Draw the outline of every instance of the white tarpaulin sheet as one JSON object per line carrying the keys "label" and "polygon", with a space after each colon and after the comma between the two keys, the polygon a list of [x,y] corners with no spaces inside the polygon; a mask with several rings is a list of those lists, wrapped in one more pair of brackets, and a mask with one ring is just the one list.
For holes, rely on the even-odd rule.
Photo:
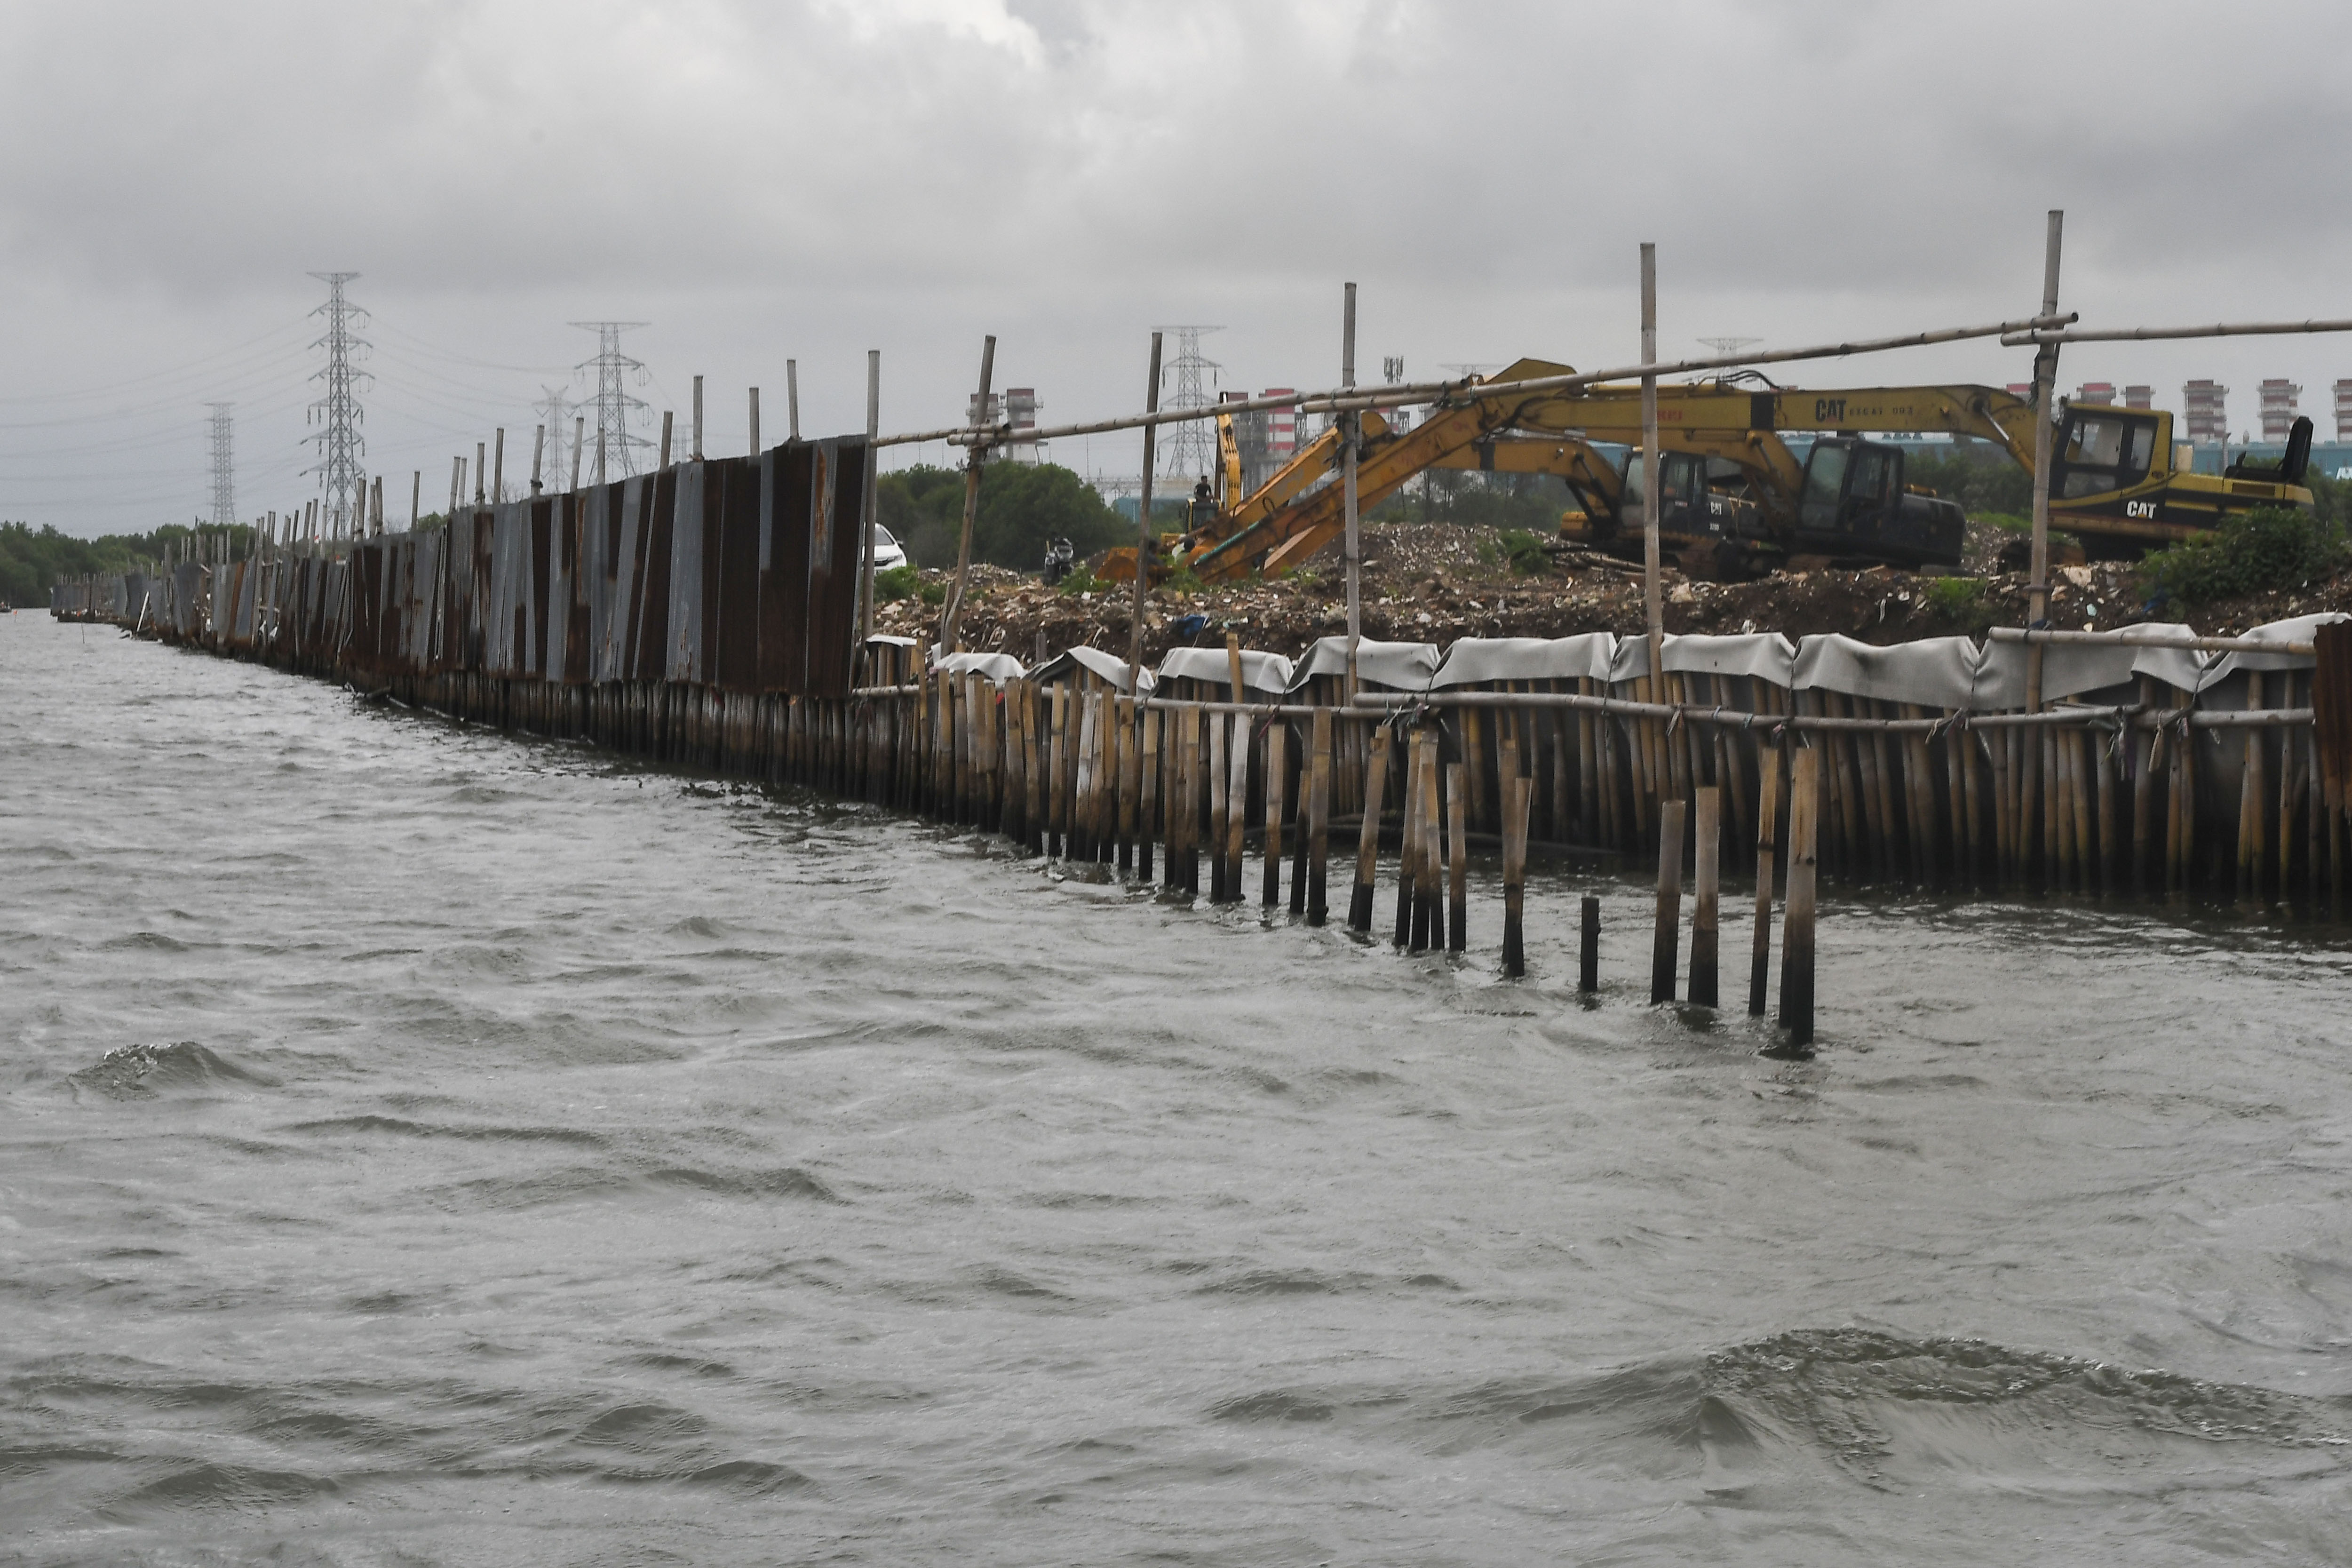
{"label": "white tarpaulin sheet", "polygon": [[1887,647],[1868,644],[1839,634],[1804,637],[1795,655],[1790,689],[1822,689],[1870,700],[1910,703],[1940,710],[1990,706],[1979,700],[1980,652],[1974,641],[1963,637],[1941,637]]}
{"label": "white tarpaulin sheet", "polygon": [[932,668],[957,675],[977,672],[993,683],[1001,685],[1008,680],[1019,679],[1024,674],[1024,668],[1013,656],[1001,652],[984,653],[968,651],[950,654],[934,660]]}
{"label": "white tarpaulin sheet", "polygon": [[1430,681],[1432,689],[1489,682],[1522,680],[1608,679],[1616,640],[1611,633],[1598,632],[1559,638],[1466,638],[1453,643]]}
{"label": "white tarpaulin sheet", "polygon": [[[2202,657],[2189,650],[2133,646],[2147,637],[2195,635],[2186,625],[2152,623],[2118,629],[2116,642],[2096,644],[2054,643],[2043,645],[2043,699],[2053,700],[2132,684],[2137,675],[2147,675],[2184,690],[2197,689]],[[1978,679],[1975,708],[1981,710],[2022,710],[2026,700],[2027,644],[1994,639],[1986,644]]]}
{"label": "white tarpaulin sheet", "polygon": [[[2209,686],[2240,671],[2312,668],[2316,660],[2310,655],[2231,652],[2220,655],[2205,668],[2202,686]],[[2319,626],[2347,619],[2343,612],[2325,612],[2258,626],[2241,635],[2250,638],[2281,642],[2312,642]]]}
{"label": "white tarpaulin sheet", "polygon": [[[1231,680],[1227,652],[1222,648],[1189,647],[1170,649],[1158,669],[1160,680],[1191,679],[1229,688]],[[1292,675],[1292,662],[1284,656],[1245,648],[1240,652],[1244,689],[1279,697],[1289,689]]]}
{"label": "white tarpaulin sheet", "polygon": [[[1394,691],[1424,691],[1439,663],[1438,648],[1433,644],[1377,641],[1367,638],[1359,643],[1358,675],[1363,684]],[[1343,635],[1319,638],[1294,668],[1289,687],[1293,690],[1312,678],[1345,675],[1347,665],[1347,639]]]}
{"label": "white tarpaulin sheet", "polygon": [[[1068,676],[1074,668],[1083,668],[1121,692],[1129,689],[1129,666],[1124,658],[1095,647],[1083,646],[1068,648],[1038,667],[1033,673],[1032,679],[1044,683],[1055,682]],[[1142,672],[1143,686],[1147,695],[1155,685],[1153,673],[1147,668]]]}

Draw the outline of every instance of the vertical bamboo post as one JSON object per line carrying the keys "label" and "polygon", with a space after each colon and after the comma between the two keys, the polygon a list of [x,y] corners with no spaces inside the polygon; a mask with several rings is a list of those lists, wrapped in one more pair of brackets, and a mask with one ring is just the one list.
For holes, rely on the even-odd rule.
{"label": "vertical bamboo post", "polygon": [[[1339,414],[1339,432],[1341,444],[1341,474],[1347,648],[1341,702],[1351,702],[1359,691],[1358,664],[1361,627],[1360,605],[1361,534],[1359,504],[1359,452],[1361,446],[1361,417],[1352,410]],[[1341,387],[1353,387],[1357,317],[1357,285],[1351,281],[1345,283]]]}
{"label": "vertical bamboo post", "polygon": [[1756,852],[1756,894],[1748,1004],[1750,1016],[1763,1016],[1767,1006],[1772,900],[1777,855],[1777,823],[1781,774],[1781,753],[1777,747],[1759,748]]}
{"label": "vertical bamboo post", "polygon": [[[866,646],[873,634],[877,531],[878,514],[879,350],[869,350],[867,359],[866,415],[859,529],[863,542],[859,572],[859,604],[856,649],[853,649],[852,666],[855,670],[857,652]],[[752,387],[750,394],[751,447],[754,459],[760,455],[758,388]]]}
{"label": "vertical bamboo post", "polygon": [[[1525,974],[1524,928],[1524,889],[1529,810],[1533,796],[1533,781],[1520,776],[1506,783],[1503,826],[1504,921],[1502,963],[1504,973],[1512,979]],[[1461,929],[1457,923],[1453,946],[1454,951],[1462,951]],[[1458,826],[1464,818],[1460,805],[1454,807],[1454,820]],[[1462,860],[1456,858],[1456,886],[1459,889]],[[1457,891],[1456,911],[1461,909]]]}
{"label": "vertical bamboo post", "polygon": [[1137,722],[1139,699],[1129,695],[1117,698],[1118,718],[1116,728],[1119,750],[1118,800],[1118,869],[1123,878],[1132,870],[1138,827],[1140,775],[1140,739]]}
{"label": "vertical bamboo post", "polygon": [[755,385],[748,387],[748,447],[750,455],[756,458],[761,452],[760,410],[760,389]]}
{"label": "vertical bamboo post", "polygon": [[1209,842],[1211,867],[1211,903],[1222,903],[1229,900],[1225,848],[1225,829],[1231,805],[1228,784],[1227,740],[1228,725],[1225,714],[1209,714],[1208,721],[1210,734],[1209,787],[1210,791]]}
{"label": "vertical bamboo post", "polygon": [[1185,839],[1183,889],[1187,897],[1197,899],[1200,893],[1200,865],[1204,808],[1213,808],[1212,795],[1213,780],[1205,771],[1209,762],[1203,753],[1202,723],[1208,717],[1200,707],[1187,708],[1186,741],[1180,762],[1186,776]]}
{"label": "vertical bamboo post", "polygon": [[[1152,525],[1152,487],[1156,425],[1146,422],[1142,431],[1143,451],[1135,567],[1135,584],[1130,612],[1129,686],[1142,699],[1142,649],[1150,572],[1155,542]],[[1146,399],[1146,415],[1157,414],[1161,374],[1162,335],[1155,331],[1151,336]]]}
{"label": "vertical bamboo post", "polygon": [[1420,759],[1424,732],[1416,730],[1407,738],[1401,767],[1402,793],[1401,799],[1399,868],[1392,944],[1402,949],[1410,946],[1412,935],[1412,917],[1420,846],[1420,816],[1424,807],[1421,795]]}
{"label": "vertical bamboo post", "polygon": [[1806,1047],[1813,1037],[1814,988],[1814,938],[1820,751],[1815,747],[1801,747],[1795,753],[1791,782],[1787,886],[1784,904],[1780,1022],[1793,1047]]}
{"label": "vertical bamboo post", "polygon": [[1430,737],[1421,750],[1421,837],[1413,864],[1413,952],[1432,952],[1446,946],[1446,909],[1444,905],[1444,847],[1437,840],[1437,827],[1444,817],[1437,789],[1437,731],[1430,731]]}
{"label": "vertical bamboo post", "polygon": [[1706,785],[1696,791],[1695,897],[1688,998],[1693,1004],[1711,1007],[1717,1005],[1718,987],[1717,963],[1721,786]]}
{"label": "vertical bamboo post", "polygon": [[982,482],[982,470],[988,448],[983,433],[987,426],[995,338],[992,334],[985,336],[978,390],[971,421],[973,436],[966,467],[965,494],[956,574],[950,585],[942,616],[940,640],[949,652],[961,651],[961,621],[968,583],[971,548]]}
{"label": "vertical bamboo post", "polygon": [[1139,764],[1138,816],[1139,822],[1136,872],[1139,881],[1149,885],[1153,876],[1154,846],[1160,830],[1159,781],[1161,766],[1161,741],[1164,719],[1160,711],[1146,708],[1142,720],[1142,754]]}
{"label": "vertical bamboo post", "polygon": [[[2031,553],[2027,616],[2029,626],[2043,626],[2047,616],[2049,506],[2053,451],[2053,420],[2059,344],[2049,341],[2037,345],[2034,381],[2035,424]],[[2042,316],[2054,316],[2057,311],[2063,231],[2063,210],[2051,208],[2047,216]],[[2046,743],[2023,746],[2027,772],[2022,784],[2021,823],[2030,836],[2037,795],[2042,791],[2039,763],[2050,749]],[[2043,645],[2027,645],[2026,710],[2038,711],[2042,706]],[[2045,856],[2053,849],[2044,837]]]}
{"label": "vertical bamboo post", "polygon": [[[1664,701],[1663,611],[1657,394],[1657,378],[1654,373],[1644,373],[1640,386],[1642,437],[1644,603],[1649,675],[1653,690]],[[1656,363],[1656,284],[1654,243],[1645,242],[1640,247],[1641,311],[1641,361],[1646,366]],[[1680,841],[1676,837],[1673,858],[1679,868]]]}
{"label": "vertical bamboo post", "polygon": [[[1305,917],[1309,927],[1321,927],[1328,919],[1328,820],[1334,756],[1334,728],[1332,710],[1318,706],[1313,717],[1307,795],[1308,819],[1308,858]],[[1352,903],[1349,925],[1353,928],[1356,922]]]}
{"label": "vertical bamboo post", "polygon": [[801,438],[797,382],[796,359],[788,358],[786,363],[787,392],[788,438],[797,443]]}
{"label": "vertical bamboo post", "polygon": [[1281,905],[1281,875],[1284,855],[1284,818],[1288,791],[1286,766],[1287,725],[1278,718],[1271,722],[1266,731],[1262,844],[1264,863],[1261,905],[1269,911]]}
{"label": "vertical bamboo post", "polygon": [[[1357,867],[1348,924],[1351,930],[1370,933],[1374,911],[1374,890],[1381,818],[1393,735],[1391,727],[1384,725],[1374,731],[1365,770],[1362,815],[1360,826]],[[1318,764],[1328,756],[1328,749],[1318,747]],[[1318,723],[1328,710],[1318,710]]]}
{"label": "vertical bamboo post", "polygon": [[1678,957],[1682,858],[1686,804],[1679,799],[1667,799],[1661,802],[1651,1001],[1654,1004],[1673,1001]]}
{"label": "vertical bamboo post", "polygon": [[1229,901],[1238,903],[1245,900],[1244,879],[1245,837],[1253,742],[1253,726],[1245,713],[1234,714],[1228,760],[1231,775],[1228,785],[1228,808],[1223,850],[1226,862],[1226,879]]}
{"label": "vertical bamboo post", "polygon": [[1459,952],[1466,950],[1466,808],[1464,763],[1449,764],[1446,782],[1448,798],[1446,858],[1448,880],[1447,952]]}
{"label": "vertical bamboo post", "polygon": [[1580,901],[1579,991],[1589,994],[1596,992],[1598,987],[1599,945],[1601,921],[1601,900],[1596,895],[1584,895]]}

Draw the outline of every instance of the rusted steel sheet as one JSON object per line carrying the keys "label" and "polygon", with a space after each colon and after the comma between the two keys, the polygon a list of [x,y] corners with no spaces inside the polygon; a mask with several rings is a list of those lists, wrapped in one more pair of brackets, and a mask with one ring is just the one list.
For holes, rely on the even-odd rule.
{"label": "rusted steel sheet", "polygon": [[645,492],[646,520],[637,543],[638,579],[633,611],[635,618],[630,646],[632,679],[642,680],[664,679],[668,656],[669,602],[677,472],[674,469],[651,477]]}
{"label": "rusted steel sheet", "polygon": [[762,471],[760,553],[760,616],[757,654],[760,686],[765,689],[797,694],[804,691],[806,670],[806,595],[809,496],[814,451],[806,443],[781,445],[760,457]]}
{"label": "rusted steel sheet", "polygon": [[813,474],[808,578],[806,591],[807,662],[803,695],[845,696],[849,691],[861,549],[861,525],[866,452],[864,440],[842,438],[817,442],[817,461]]}
{"label": "rusted steel sheet", "polygon": [[717,616],[714,683],[732,691],[761,690],[759,654],[761,596],[761,464],[750,457],[714,464],[719,490],[719,548],[715,560]]}

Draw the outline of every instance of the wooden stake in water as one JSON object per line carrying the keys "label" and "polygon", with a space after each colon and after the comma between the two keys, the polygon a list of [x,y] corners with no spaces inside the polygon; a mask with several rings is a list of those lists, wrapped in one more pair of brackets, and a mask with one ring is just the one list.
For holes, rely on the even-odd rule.
{"label": "wooden stake in water", "polygon": [[1284,816],[1287,801],[1286,751],[1287,727],[1279,718],[1269,724],[1266,735],[1264,796],[1263,839],[1264,869],[1261,907],[1273,910],[1281,905],[1281,870],[1284,855]]}
{"label": "wooden stake in water", "polygon": [[1780,1022],[1793,1047],[1809,1046],[1813,1037],[1814,991],[1814,937],[1820,750],[1806,746],[1796,751],[1791,781],[1787,886],[1784,911]]}
{"label": "wooden stake in water", "polygon": [[1712,1007],[1718,1004],[1717,965],[1720,819],[1720,787],[1709,785],[1696,790],[1696,847],[1694,918],[1688,997],[1692,1004]]}
{"label": "wooden stake in water", "polygon": [[1686,802],[1672,798],[1660,803],[1660,831],[1651,1001],[1654,1004],[1673,1001],[1675,994],[1675,979],[1678,962],[1682,850],[1685,822]]}
{"label": "wooden stake in water", "polygon": [[1767,1006],[1772,896],[1777,854],[1777,822],[1780,780],[1780,754],[1777,747],[1759,748],[1756,896],[1748,1012],[1751,1016],[1763,1016]]}
{"label": "wooden stake in water", "polygon": [[1599,944],[1601,923],[1601,900],[1595,895],[1585,895],[1580,901],[1579,991],[1589,994],[1596,992],[1598,986]]}
{"label": "wooden stake in water", "polygon": [[1328,708],[1318,708],[1314,716],[1308,776],[1308,858],[1305,916],[1309,926],[1319,927],[1328,920],[1328,813],[1331,791],[1334,741],[1332,711]]}
{"label": "wooden stake in water", "polygon": [[[1504,780],[1503,820],[1504,902],[1503,973],[1516,979],[1525,974],[1524,935],[1524,885],[1529,816],[1533,796],[1533,780],[1524,777],[1513,777]],[[1454,821],[1460,821],[1460,806],[1456,805]]]}
{"label": "wooden stake in water", "polygon": [[[1393,733],[1388,726],[1377,728],[1366,769],[1363,813],[1360,825],[1356,879],[1352,889],[1349,928],[1368,933],[1371,928],[1381,816]],[[1318,765],[1322,765],[1329,752],[1318,742]],[[1322,722],[1324,715],[1318,712],[1318,722]]]}
{"label": "wooden stake in water", "polygon": [[1447,767],[1446,860],[1448,879],[1448,916],[1446,947],[1448,952],[1460,952],[1466,949],[1466,831],[1465,766],[1457,763]]}

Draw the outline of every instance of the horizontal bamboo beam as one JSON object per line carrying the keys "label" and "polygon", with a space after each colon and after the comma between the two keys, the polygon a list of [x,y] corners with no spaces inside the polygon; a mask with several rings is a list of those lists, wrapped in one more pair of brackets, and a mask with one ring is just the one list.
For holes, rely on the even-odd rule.
{"label": "horizontal bamboo beam", "polygon": [[2000,346],[2014,347],[2053,342],[2114,342],[2215,338],[2245,335],[2275,335],[2352,331],[2352,319],[2312,320],[2298,321],[2226,324],[2170,328],[2094,329],[2032,329],[2003,335]]}
{"label": "horizontal bamboo beam", "polygon": [[1504,383],[1482,383],[1474,378],[1385,386],[1375,390],[1342,388],[1309,394],[1248,399],[1189,408],[1175,408],[1065,426],[1025,428],[1015,433],[1008,421],[984,427],[972,423],[877,437],[875,445],[888,446],[939,441],[985,447],[1036,442],[1276,409],[1307,412],[1356,412],[1442,402],[1466,393],[1481,399],[1567,391],[1601,383],[1780,363],[1843,357],[1993,336],[2073,322],[2078,315],[2067,314],[1792,349],[1697,358],[1661,364],[1634,365]]}
{"label": "horizontal bamboo beam", "polygon": [[1942,730],[2089,726],[2158,729],[2184,722],[2195,728],[2235,728],[2311,723],[2312,709],[2230,710],[2143,709],[2137,705],[2063,707],[2034,712],[1956,713],[1945,718],[1887,720],[1765,713],[1695,705],[1651,703],[1577,693],[1465,692],[1414,695],[1360,694],[1351,706],[1363,712],[1391,714],[1423,707],[1579,710],[1637,718],[1675,721],[1751,731],[1791,730],[1812,731],[1931,735]]}
{"label": "horizontal bamboo beam", "polygon": [[2069,645],[2198,651],[2276,653],[2306,657],[2315,656],[2315,647],[2312,641],[2274,641],[2252,638],[2168,634],[2134,637],[2123,632],[2063,630],[2041,628],[2024,629],[1994,626],[1987,630],[1990,640],[2032,644]]}

